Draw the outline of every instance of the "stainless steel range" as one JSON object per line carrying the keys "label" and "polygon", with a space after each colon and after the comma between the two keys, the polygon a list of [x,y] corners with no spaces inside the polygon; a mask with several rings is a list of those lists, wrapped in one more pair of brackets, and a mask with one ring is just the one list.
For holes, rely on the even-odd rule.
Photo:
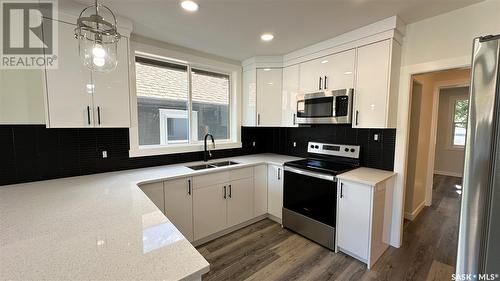
{"label": "stainless steel range", "polygon": [[309,158],[285,163],[284,173],[283,213],[282,222],[283,226],[300,234],[334,251],[335,241],[337,186],[336,175],[359,167],[359,158],[360,146],[308,142],[308,148]]}

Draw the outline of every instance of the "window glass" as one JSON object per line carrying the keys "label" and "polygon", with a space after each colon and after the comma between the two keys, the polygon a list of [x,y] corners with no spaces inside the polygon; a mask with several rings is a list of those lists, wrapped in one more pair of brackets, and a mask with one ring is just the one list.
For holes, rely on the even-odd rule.
{"label": "window glass", "polygon": [[176,143],[188,143],[188,117],[188,75],[187,66],[149,59],[140,57],[136,57],[136,77],[137,97],[138,115],[139,145],[164,145]]}
{"label": "window glass", "polygon": [[197,125],[193,124],[193,129],[197,131],[197,136],[193,136],[193,140],[203,140],[204,136],[208,133],[212,134],[215,139],[224,140],[229,139],[229,114],[230,80],[228,75],[211,72],[192,68],[192,77],[191,81],[192,85],[192,109],[197,115]]}
{"label": "window glass", "polygon": [[455,146],[464,146],[465,144],[467,128],[466,129],[467,124],[468,114],[468,99],[457,99],[454,104],[453,121],[453,125],[452,144]]}

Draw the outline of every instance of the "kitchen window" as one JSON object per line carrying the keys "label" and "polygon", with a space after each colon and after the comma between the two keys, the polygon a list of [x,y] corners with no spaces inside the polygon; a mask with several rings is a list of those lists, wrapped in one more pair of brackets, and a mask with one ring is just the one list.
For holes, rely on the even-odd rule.
{"label": "kitchen window", "polygon": [[458,99],[452,100],[453,104],[452,128],[452,132],[451,137],[452,135],[451,143],[453,147],[462,148],[465,146],[466,135],[467,131],[468,110],[468,106],[469,102],[468,99]]}
{"label": "kitchen window", "polygon": [[137,105],[138,140],[140,149],[154,147],[187,146],[200,143],[208,132],[219,142],[228,142],[230,138],[231,86],[231,76],[228,74],[199,67],[192,67],[188,64],[143,56],[136,56],[135,61]]}

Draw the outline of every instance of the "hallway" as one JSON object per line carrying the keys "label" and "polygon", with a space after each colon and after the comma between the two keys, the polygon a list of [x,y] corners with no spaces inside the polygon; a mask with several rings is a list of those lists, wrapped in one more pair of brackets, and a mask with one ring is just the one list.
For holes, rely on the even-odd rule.
{"label": "hallway", "polygon": [[460,196],[457,187],[461,185],[461,178],[434,175],[433,205],[424,209],[414,221],[405,221],[404,230],[404,240],[400,249],[389,248],[369,272],[361,262],[341,253],[336,254],[286,229],[282,229],[280,225],[267,219],[219,238],[206,244],[199,246],[198,249],[211,265],[210,272],[203,276],[203,280],[396,280],[451,280],[456,258]]}

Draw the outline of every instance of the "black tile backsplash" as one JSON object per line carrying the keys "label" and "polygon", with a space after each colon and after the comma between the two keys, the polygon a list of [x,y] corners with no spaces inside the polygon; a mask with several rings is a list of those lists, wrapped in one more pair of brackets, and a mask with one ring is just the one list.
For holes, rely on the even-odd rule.
{"label": "black tile backsplash", "polygon": [[[10,184],[58,178],[130,169],[203,160],[203,152],[196,152],[155,156],[129,158],[129,130],[125,128],[100,129],[48,129],[43,125],[0,125],[0,185]],[[242,127],[242,149],[234,149],[218,150],[213,152],[213,158],[221,158],[241,155],[267,152],[299,156],[307,156],[307,141],[349,144],[358,144],[362,146],[361,159],[362,165],[379,169],[393,170],[396,129],[353,129],[348,125],[318,125],[318,126],[294,128],[282,128],[272,127],[266,128]],[[379,133],[379,141],[374,141],[372,136]],[[107,158],[102,158],[102,151],[107,151]],[[298,143],[296,147],[292,146],[294,141]]]}
{"label": "black tile backsplash", "polygon": [[[395,129],[354,129],[349,125],[314,125],[316,126],[293,128],[263,127],[242,127],[242,139],[244,151],[254,153],[269,152],[296,156],[303,157],[307,156],[307,142],[311,141],[341,144],[356,144],[361,146],[361,165],[369,167],[387,170],[393,170],[394,166],[394,158],[396,131]],[[379,135],[378,141],[373,140],[375,133]],[[293,142],[296,142],[296,147],[293,146]],[[255,147],[252,145],[255,141]]]}

